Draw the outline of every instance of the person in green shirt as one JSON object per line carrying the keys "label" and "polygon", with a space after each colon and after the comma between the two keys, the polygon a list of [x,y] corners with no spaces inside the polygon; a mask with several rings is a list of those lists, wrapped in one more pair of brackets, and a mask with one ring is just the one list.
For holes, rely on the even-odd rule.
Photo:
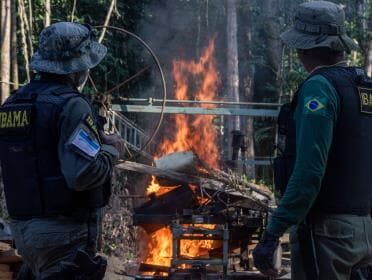
{"label": "person in green shirt", "polygon": [[372,160],[372,133],[366,128],[372,126],[372,107],[369,102],[372,98],[372,91],[369,84],[361,85],[366,79],[361,69],[348,67],[343,54],[357,48],[353,40],[346,35],[344,26],[345,16],[342,6],[326,1],[313,1],[299,6],[294,19],[294,27],[281,35],[281,39],[290,47],[297,50],[298,58],[310,75],[299,88],[290,106],[292,125],[288,124],[288,129],[293,132],[295,138],[285,150],[292,150],[295,155],[294,167],[288,182],[286,190],[277,209],[272,213],[262,239],[253,252],[255,266],[265,275],[276,276],[278,272],[274,267],[273,256],[279,243],[279,239],[288,228],[294,226],[291,235],[291,243],[292,279],[350,279],[353,269],[372,263],[372,224],[370,216],[372,196],[371,192],[372,176],[368,170]]}

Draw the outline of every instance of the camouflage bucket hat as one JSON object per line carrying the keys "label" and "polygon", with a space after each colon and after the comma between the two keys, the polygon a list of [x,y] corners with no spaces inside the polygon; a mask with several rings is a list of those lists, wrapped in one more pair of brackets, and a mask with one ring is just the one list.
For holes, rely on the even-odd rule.
{"label": "camouflage bucket hat", "polygon": [[284,43],[288,45],[289,47],[299,49],[310,49],[320,47],[327,47],[339,51],[348,51],[358,49],[358,45],[351,38],[346,35],[345,24],[345,13],[342,6],[328,1],[314,1],[301,4],[296,12],[294,20],[294,26],[289,30],[281,34],[280,36]]}
{"label": "camouflage bucket hat", "polygon": [[106,47],[94,40],[93,32],[89,26],[76,23],[66,22],[61,22],[50,25],[43,30],[40,35],[38,51],[33,56],[31,62],[31,69],[38,71],[59,74],[66,74],[78,72],[93,68],[102,61],[107,52]]}

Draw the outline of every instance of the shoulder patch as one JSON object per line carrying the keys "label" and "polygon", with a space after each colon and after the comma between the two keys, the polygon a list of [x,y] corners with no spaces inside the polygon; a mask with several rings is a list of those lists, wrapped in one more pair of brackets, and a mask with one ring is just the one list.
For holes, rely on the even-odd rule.
{"label": "shoulder patch", "polygon": [[84,117],[84,121],[85,125],[93,131],[98,140],[99,141],[100,141],[100,137],[97,126],[95,121],[94,121],[92,116],[88,114]]}
{"label": "shoulder patch", "polygon": [[321,110],[325,108],[325,105],[319,100],[315,98],[314,98],[305,103],[305,108],[310,111],[313,112],[317,112],[315,111]]}
{"label": "shoulder patch", "polygon": [[80,128],[76,130],[71,140],[71,145],[78,150],[89,157],[95,157],[96,155],[100,150],[100,143],[87,131],[82,127],[80,127]]}
{"label": "shoulder patch", "polygon": [[370,88],[358,88],[360,100],[360,111],[361,113],[372,114],[372,89]]}

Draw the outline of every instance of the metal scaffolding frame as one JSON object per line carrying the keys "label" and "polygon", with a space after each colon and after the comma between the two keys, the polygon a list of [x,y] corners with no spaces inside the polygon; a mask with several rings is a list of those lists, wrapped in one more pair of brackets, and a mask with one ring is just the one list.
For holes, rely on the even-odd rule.
{"label": "metal scaffolding frame", "polygon": [[[111,109],[112,111],[126,113],[173,114],[204,115],[227,116],[243,116],[250,117],[273,118],[277,118],[281,104],[274,103],[243,102],[195,100],[177,100],[169,99],[165,100],[166,107],[161,106],[164,100],[162,99],[148,98],[121,98],[126,103],[122,104],[112,104]],[[126,139],[130,146],[137,150],[141,147],[141,143],[149,137],[140,129],[135,127],[135,125],[128,120],[127,122],[124,121],[120,126],[120,132],[124,133]],[[272,165],[271,158],[267,157],[266,158],[254,159],[246,159],[244,164],[263,165]],[[113,113],[112,122],[117,124],[118,120]],[[122,116],[120,119],[126,118]],[[134,143],[130,140],[135,140]]]}

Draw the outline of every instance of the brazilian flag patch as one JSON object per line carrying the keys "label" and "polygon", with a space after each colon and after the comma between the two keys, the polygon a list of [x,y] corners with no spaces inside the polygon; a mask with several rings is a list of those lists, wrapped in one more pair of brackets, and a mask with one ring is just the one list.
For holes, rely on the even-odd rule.
{"label": "brazilian flag patch", "polygon": [[315,98],[314,98],[305,103],[305,107],[308,111],[312,112],[316,112],[325,108],[325,105],[317,99]]}

